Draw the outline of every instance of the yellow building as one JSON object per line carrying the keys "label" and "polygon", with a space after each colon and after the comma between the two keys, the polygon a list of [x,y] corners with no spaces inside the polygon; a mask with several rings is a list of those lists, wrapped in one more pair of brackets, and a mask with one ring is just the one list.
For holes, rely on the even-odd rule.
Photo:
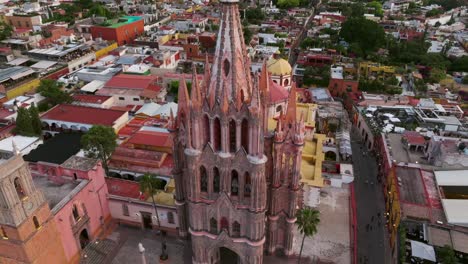
{"label": "yellow building", "polygon": [[359,69],[361,77],[362,76],[367,76],[365,77],[373,76],[379,79],[381,79],[392,76],[395,74],[395,67],[391,66],[380,65],[379,63],[371,62],[366,61],[368,62],[361,62],[359,65]]}
{"label": "yellow building", "polygon": [[291,65],[288,62],[288,61],[280,57],[280,55],[279,50],[278,52],[274,54],[274,56],[267,61],[267,69],[270,74],[272,81],[288,89],[288,91],[289,91],[291,87],[292,69]]}
{"label": "yellow building", "polygon": [[396,246],[396,241],[398,238],[398,230],[400,222],[401,214],[401,210],[400,206],[399,195],[395,174],[395,168],[391,168],[387,176],[386,181],[387,181],[386,186],[385,203],[386,207],[386,211],[388,222],[388,229],[390,236],[390,244],[392,248]]}
{"label": "yellow building", "polygon": [[[303,116],[306,129],[305,142],[302,152],[301,175],[301,182],[309,186],[318,187],[324,187],[324,180],[322,176],[322,163],[325,158],[323,151],[323,144],[327,137],[323,134],[315,134],[315,119],[317,108],[316,104],[297,103],[297,109],[296,113],[298,121],[303,113]],[[273,131],[276,127],[276,119],[270,119],[268,125],[268,130]]]}
{"label": "yellow building", "polygon": [[326,135],[320,134],[315,134],[311,140],[306,140],[305,143],[302,154],[301,173],[301,182],[306,184],[309,186],[320,187],[324,187],[324,180],[322,176],[322,163],[325,157],[322,149],[323,147],[323,143],[326,139]]}

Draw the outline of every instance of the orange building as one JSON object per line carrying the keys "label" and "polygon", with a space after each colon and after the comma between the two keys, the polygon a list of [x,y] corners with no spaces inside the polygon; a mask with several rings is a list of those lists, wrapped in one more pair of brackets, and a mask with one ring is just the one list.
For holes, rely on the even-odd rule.
{"label": "orange building", "polygon": [[133,43],[135,39],[139,36],[144,33],[144,21],[141,17],[135,16],[124,16],[118,19],[110,21],[107,25],[95,25],[90,28],[91,34],[93,38],[101,38],[105,40],[117,42],[119,46],[128,44]]}
{"label": "orange building", "polygon": [[5,16],[5,19],[8,24],[17,28],[26,28],[31,29],[34,27],[32,26],[37,26],[42,24],[42,19],[40,15],[31,15],[25,14],[23,15],[19,15]]}
{"label": "orange building", "polygon": [[2,185],[0,192],[0,208],[2,208],[0,215],[0,234],[2,238],[0,241],[0,263],[28,263],[45,264],[52,263],[51,260],[56,261],[53,263],[67,263],[64,251],[59,234],[48,204],[43,193],[35,187],[27,165],[23,160],[21,156],[17,154],[7,160],[2,165],[2,172],[0,175],[0,181]]}

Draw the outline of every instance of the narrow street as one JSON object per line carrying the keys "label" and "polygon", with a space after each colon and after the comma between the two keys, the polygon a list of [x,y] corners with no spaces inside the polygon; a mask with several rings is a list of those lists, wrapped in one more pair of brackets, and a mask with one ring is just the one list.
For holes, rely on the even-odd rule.
{"label": "narrow street", "polygon": [[384,215],[385,209],[384,200],[381,186],[377,181],[377,166],[375,158],[367,150],[360,141],[361,139],[354,126],[351,137],[352,141],[353,161],[355,177],[355,196],[356,200],[358,229],[357,233],[358,257],[358,264],[391,263],[387,247],[388,243],[384,235],[385,221]]}

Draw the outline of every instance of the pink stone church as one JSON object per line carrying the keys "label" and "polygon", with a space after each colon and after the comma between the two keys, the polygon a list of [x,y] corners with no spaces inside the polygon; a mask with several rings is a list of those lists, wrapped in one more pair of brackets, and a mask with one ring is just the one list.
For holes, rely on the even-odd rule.
{"label": "pink stone church", "polygon": [[292,255],[293,233],[301,192],[300,181],[301,154],[304,142],[304,123],[302,117],[296,122],[296,87],[292,86],[286,111],[279,117],[275,130],[268,130],[268,121],[272,118],[267,110],[270,100],[270,82],[265,63],[260,74],[252,76],[250,72],[250,63],[245,47],[237,0],[221,0],[222,16],[217,42],[214,61],[211,66],[206,62],[203,84],[202,86],[194,76],[190,96],[184,78],[180,83],[178,98],[179,102],[177,119],[171,117],[169,126],[174,140],[174,151],[175,167],[173,173],[176,186],[176,203],[180,236],[192,238],[193,263],[231,263],[234,259],[238,263],[262,263],[264,254],[280,254],[288,256]]}

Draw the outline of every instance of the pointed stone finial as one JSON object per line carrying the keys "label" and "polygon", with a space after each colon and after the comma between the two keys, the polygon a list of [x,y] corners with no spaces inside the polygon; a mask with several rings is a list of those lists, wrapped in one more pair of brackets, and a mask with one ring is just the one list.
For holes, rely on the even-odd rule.
{"label": "pointed stone finial", "polygon": [[262,92],[268,93],[270,89],[269,84],[269,75],[267,67],[267,63],[265,59],[264,62],[263,62],[260,74],[259,87]]}
{"label": "pointed stone finial", "polygon": [[19,156],[21,153],[18,148],[14,140],[12,138],[12,145],[13,153],[14,155]]}
{"label": "pointed stone finial", "polygon": [[208,89],[210,84],[210,80],[211,72],[209,61],[208,53],[206,53],[205,61],[205,65],[203,83],[203,87],[204,87],[201,92],[202,93],[202,97],[205,98],[208,93]]}
{"label": "pointed stone finial", "polygon": [[287,109],[286,116],[286,121],[289,123],[294,123],[296,119],[296,86],[294,82],[293,81],[291,88],[289,96]]}
{"label": "pointed stone finial", "polygon": [[226,113],[228,112],[229,108],[229,100],[228,93],[226,88],[225,87],[222,91],[222,95],[220,107],[223,112]]}
{"label": "pointed stone finial", "polygon": [[258,72],[255,76],[255,81],[253,86],[252,97],[251,101],[250,106],[256,108],[256,109],[260,109],[261,106],[260,97],[258,84],[259,78]]}
{"label": "pointed stone finial", "polygon": [[196,66],[195,64],[192,64],[192,82],[191,97],[191,101],[192,105],[195,109],[199,109],[201,105],[202,101],[199,84],[198,82]]}
{"label": "pointed stone finial", "polygon": [[283,127],[282,126],[282,122],[284,117],[283,115],[283,111],[281,111],[276,126],[275,135],[275,139],[278,143],[279,142],[283,141],[284,137]]}
{"label": "pointed stone finial", "polygon": [[170,112],[168,124],[168,128],[171,130],[175,130],[176,128],[176,124],[174,116],[172,109],[173,108],[170,108]]}
{"label": "pointed stone finial", "polygon": [[185,77],[183,74],[181,78],[179,81],[178,99],[179,109],[181,104],[183,108],[184,107],[188,107],[189,99],[188,91],[186,82]]}

